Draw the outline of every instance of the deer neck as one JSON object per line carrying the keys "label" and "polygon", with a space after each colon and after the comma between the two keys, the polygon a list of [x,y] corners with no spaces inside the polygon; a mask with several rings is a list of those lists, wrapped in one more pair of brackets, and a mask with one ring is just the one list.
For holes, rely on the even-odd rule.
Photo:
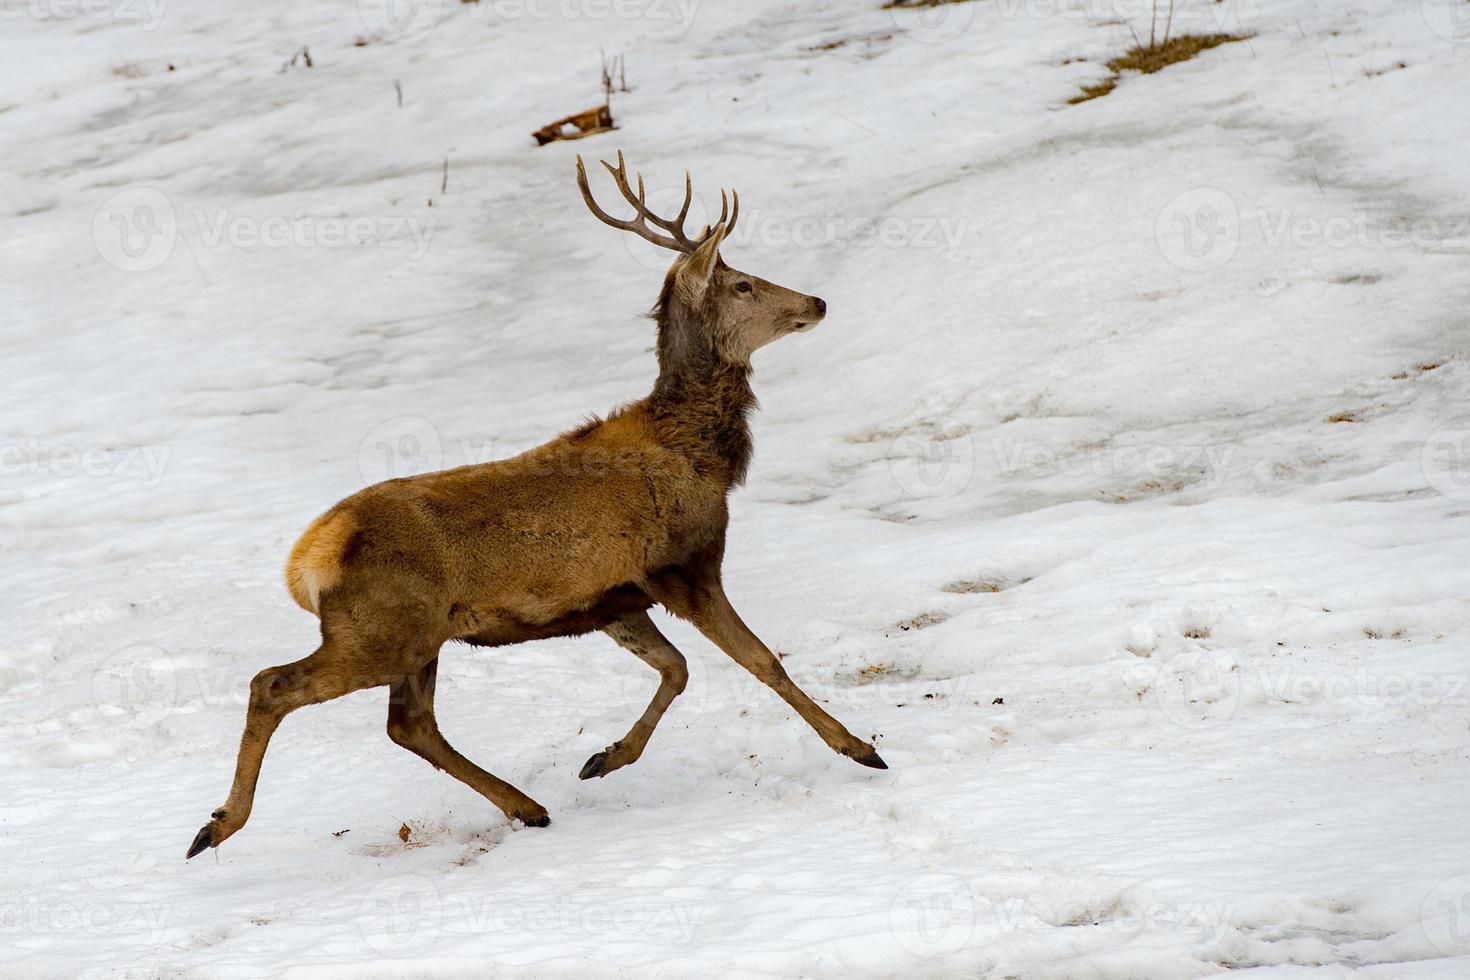
{"label": "deer neck", "polygon": [[750,367],[723,359],[707,342],[708,330],[669,311],[669,315],[659,314],[659,375],[647,404],[663,438],[671,445],[702,460],[731,487],[744,482],[753,448],[748,416],[757,403],[749,382]]}

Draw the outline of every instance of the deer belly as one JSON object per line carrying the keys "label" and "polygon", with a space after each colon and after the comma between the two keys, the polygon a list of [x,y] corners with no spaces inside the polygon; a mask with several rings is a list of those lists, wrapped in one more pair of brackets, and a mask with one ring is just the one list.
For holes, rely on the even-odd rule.
{"label": "deer belly", "polygon": [[574,636],[598,630],[623,616],[650,608],[655,602],[640,588],[629,583],[608,590],[587,603],[576,608],[546,611],[538,615],[519,602],[516,608],[460,605],[451,608],[450,616],[455,638],[477,646],[497,646],[560,636]]}

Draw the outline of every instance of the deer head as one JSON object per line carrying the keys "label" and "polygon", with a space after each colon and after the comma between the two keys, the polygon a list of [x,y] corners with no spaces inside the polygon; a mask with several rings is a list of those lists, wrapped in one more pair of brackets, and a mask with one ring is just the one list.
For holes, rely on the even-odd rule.
{"label": "deer head", "polygon": [[659,361],[665,371],[710,360],[748,368],[752,352],[787,334],[808,330],[825,317],[826,301],[778,285],[727,266],[718,252],[739,218],[739,197],[732,190],[733,208],[722,188],[720,220],[691,239],[683,228],[692,200],[692,182],[686,170],[684,203],[674,219],[660,218],[647,207],[642,174],[635,171],[636,193],[630,185],[623,156],[619,150],[617,166],[601,161],[636,214],[630,219],[615,219],[598,205],[590,190],[582,158],[577,156],[577,181],[585,202],[594,215],[604,223],[680,254],[668,271],[654,315],[659,324]]}

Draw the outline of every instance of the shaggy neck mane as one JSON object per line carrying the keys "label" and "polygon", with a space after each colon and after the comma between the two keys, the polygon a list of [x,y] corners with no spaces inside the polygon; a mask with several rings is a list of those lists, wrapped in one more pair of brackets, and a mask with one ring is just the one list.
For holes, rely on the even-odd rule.
{"label": "shaggy neck mane", "polygon": [[659,375],[648,401],[653,418],[668,439],[698,457],[705,457],[725,469],[731,486],[744,482],[753,449],[747,416],[757,403],[749,384],[750,366],[733,363],[721,357],[713,341],[713,303],[697,309],[675,291],[674,277],[670,275],[650,316],[657,322]]}

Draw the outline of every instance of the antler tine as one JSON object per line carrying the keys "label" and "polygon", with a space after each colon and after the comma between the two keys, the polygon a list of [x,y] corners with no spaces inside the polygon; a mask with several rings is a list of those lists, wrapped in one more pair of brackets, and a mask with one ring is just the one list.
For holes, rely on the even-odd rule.
{"label": "antler tine", "polygon": [[692,179],[686,170],[685,197],[678,215],[672,220],[663,218],[649,210],[642,203],[642,186],[640,173],[640,210],[657,226],[668,232],[691,252],[697,247],[698,241],[690,239],[684,230],[684,223],[692,202]]}
{"label": "antler tine", "polygon": [[674,222],[678,227],[682,235],[683,226],[692,202],[692,180],[689,171],[686,169],[685,193],[685,197],[680,210]]}
{"label": "antler tine", "polygon": [[[636,213],[633,219],[615,219],[602,210],[592,198],[581,156],[577,156],[578,183],[585,201],[596,216],[610,226],[633,232],[653,243],[675,251],[692,252],[709,236],[712,227],[707,224],[697,237],[691,239],[683,228],[693,201],[692,179],[687,169],[685,175],[685,196],[677,216],[671,220],[656,215],[647,205],[645,182],[640,170],[634,173],[637,185],[636,193],[629,181],[626,163],[622,151],[618,149],[616,166],[605,160],[599,161],[611,176],[625,200],[634,207]],[[723,224],[727,234],[733,228],[739,213],[738,194],[732,189],[728,198],[725,191],[721,188],[721,214],[717,224]],[[649,222],[670,235],[664,236],[647,226]]]}
{"label": "antler tine", "polygon": [[737,222],[739,213],[739,205],[738,192],[731,188],[730,195],[733,200],[733,207],[727,198],[725,190],[721,188],[721,212],[719,220],[713,225],[706,225],[702,231],[699,240],[701,242],[708,238],[714,227],[723,225],[723,233],[727,238]]}
{"label": "antler tine", "polygon": [[597,204],[590,190],[583,161],[579,154],[576,158],[578,186],[585,202],[594,215],[605,224],[618,229],[632,232],[658,246],[681,252],[692,251],[683,241],[661,235],[649,228],[644,221],[647,211],[634,200],[626,183],[625,170],[622,166],[622,155],[619,151],[619,160],[624,176],[619,180],[619,172],[614,170],[606,161],[601,161],[618,182],[620,188],[639,212],[633,220],[615,219]]}

